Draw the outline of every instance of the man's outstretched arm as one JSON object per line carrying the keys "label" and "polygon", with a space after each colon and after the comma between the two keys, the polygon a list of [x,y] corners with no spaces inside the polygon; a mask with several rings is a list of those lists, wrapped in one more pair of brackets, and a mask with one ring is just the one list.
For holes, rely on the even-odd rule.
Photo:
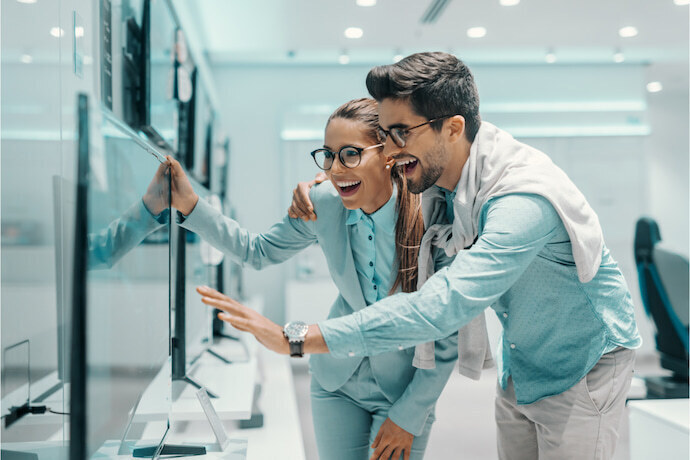
{"label": "man's outstretched arm", "polygon": [[391,296],[350,315],[318,322],[319,332],[315,334],[315,348],[325,347],[336,357],[376,355],[448,336],[468,323],[485,309],[497,301],[520,277],[553,235],[560,223],[557,213],[546,199],[535,195],[509,195],[492,200],[486,205],[481,218],[485,224],[477,241],[471,248],[460,252],[450,266],[437,272],[416,292]]}

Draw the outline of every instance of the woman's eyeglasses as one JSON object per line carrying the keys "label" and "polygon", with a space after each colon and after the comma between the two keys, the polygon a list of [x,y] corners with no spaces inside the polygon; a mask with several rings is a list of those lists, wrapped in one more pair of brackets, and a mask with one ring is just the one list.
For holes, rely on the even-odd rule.
{"label": "woman's eyeglasses", "polygon": [[353,168],[359,165],[361,161],[361,155],[363,151],[384,146],[381,144],[377,144],[368,147],[362,148],[351,146],[346,146],[340,149],[337,153],[325,148],[318,149],[311,152],[311,155],[319,168],[325,171],[330,170],[337,155],[342,165],[348,168]]}
{"label": "woman's eyeglasses", "polygon": [[432,119],[418,125],[409,128],[401,127],[394,127],[389,130],[386,130],[381,127],[378,128],[378,135],[384,144],[389,136],[397,147],[401,148],[405,147],[410,131],[442,119],[450,117],[455,115],[447,115]]}

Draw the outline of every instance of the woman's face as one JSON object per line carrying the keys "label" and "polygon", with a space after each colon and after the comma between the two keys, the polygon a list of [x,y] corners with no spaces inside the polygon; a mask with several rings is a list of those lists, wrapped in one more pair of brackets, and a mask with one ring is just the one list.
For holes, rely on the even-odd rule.
{"label": "woman's face", "polygon": [[377,139],[372,139],[365,124],[354,120],[339,118],[333,118],[326,128],[324,147],[336,153],[332,166],[326,173],[340,195],[344,205],[348,209],[361,209],[367,213],[373,213],[385,204],[393,193],[390,170],[386,168],[387,163],[391,168],[395,161],[382,155],[382,147],[364,150],[361,154],[361,160],[358,166],[351,168],[345,167],[336,155],[344,147],[350,146],[360,148],[366,148],[378,143]]}

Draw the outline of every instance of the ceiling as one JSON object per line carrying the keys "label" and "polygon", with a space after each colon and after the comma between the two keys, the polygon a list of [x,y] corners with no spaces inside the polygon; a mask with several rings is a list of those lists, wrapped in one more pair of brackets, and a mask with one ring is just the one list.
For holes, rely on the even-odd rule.
{"label": "ceiling", "polygon": [[[450,51],[469,63],[505,64],[510,63],[544,63],[545,56],[550,50],[558,63],[611,63],[617,49],[623,53],[626,62],[665,63],[688,63],[688,5],[676,5],[673,0],[521,0],[516,6],[501,6],[498,0],[445,0],[446,5],[435,22],[428,24],[420,22],[428,7],[441,0],[378,0],[373,7],[360,7],[352,0],[196,0],[194,9],[204,45],[213,64],[267,63],[312,64],[337,64],[340,54],[348,54],[350,64],[392,62],[395,56],[425,50]],[[358,39],[347,39],[343,34],[347,27],[361,27],[364,35]],[[633,38],[620,38],[618,31],[623,26],[635,26],[639,33]],[[466,29],[478,26],[487,28],[484,38],[468,38]]]}

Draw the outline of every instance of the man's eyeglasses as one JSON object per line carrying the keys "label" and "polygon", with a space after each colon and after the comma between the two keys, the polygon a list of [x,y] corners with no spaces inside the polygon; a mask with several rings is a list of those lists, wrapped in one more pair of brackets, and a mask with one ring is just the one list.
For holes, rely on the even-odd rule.
{"label": "man's eyeglasses", "polygon": [[394,127],[389,130],[386,130],[381,127],[378,128],[378,135],[384,144],[389,136],[399,148],[405,147],[410,131],[439,120],[453,116],[455,115],[447,115],[432,119],[418,125],[409,128],[401,127]]}
{"label": "man's eyeglasses", "polygon": [[311,154],[317,166],[324,171],[330,170],[337,155],[342,165],[348,168],[354,168],[360,164],[362,152],[366,150],[380,147],[384,144],[377,144],[368,147],[362,148],[351,146],[346,146],[340,149],[337,153],[325,148],[314,150]]}

